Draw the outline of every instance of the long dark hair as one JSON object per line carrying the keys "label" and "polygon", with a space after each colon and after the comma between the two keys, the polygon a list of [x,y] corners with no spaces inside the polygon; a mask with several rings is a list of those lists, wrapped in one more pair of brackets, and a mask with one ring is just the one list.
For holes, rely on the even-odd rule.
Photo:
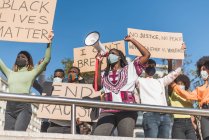
{"label": "long dark hair", "polygon": [[[16,61],[19,54],[23,54],[27,57],[28,61],[28,65],[27,70],[30,71],[34,68],[33,60],[31,54],[29,52],[25,51],[20,51],[17,56],[16,59]],[[13,69],[16,73],[18,71],[18,67],[15,63],[13,66]]]}
{"label": "long dark hair", "polygon": [[[125,56],[122,51],[121,51],[117,49],[114,48],[109,51],[110,52],[113,50],[117,51],[119,54],[120,59],[121,57],[120,61],[120,65],[122,68],[126,66],[127,64],[128,66],[128,63]],[[105,76],[107,76],[110,70],[111,64],[109,62],[107,57],[107,66],[105,70]]]}

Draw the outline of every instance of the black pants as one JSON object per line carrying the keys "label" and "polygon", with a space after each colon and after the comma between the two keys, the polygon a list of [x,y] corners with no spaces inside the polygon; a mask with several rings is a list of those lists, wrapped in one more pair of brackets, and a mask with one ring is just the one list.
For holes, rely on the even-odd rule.
{"label": "black pants", "polygon": [[177,118],[179,119],[174,119],[174,122],[172,130],[172,138],[177,139],[188,139],[197,140],[197,139],[194,128],[191,121],[191,118]]}
{"label": "black pants", "polygon": [[201,118],[201,129],[202,135],[204,140],[209,140],[209,117],[203,116]]}
{"label": "black pants", "polygon": [[18,102],[8,101],[6,106],[5,119],[5,123],[4,130],[9,130],[22,131],[26,131],[29,123],[30,123],[32,113],[31,104],[29,103],[24,103]]}
{"label": "black pants", "polygon": [[124,112],[112,113],[101,113],[98,120],[97,125],[93,133],[93,135],[110,136],[115,128],[117,127],[118,132],[118,136],[133,137],[133,131],[135,127],[136,121],[136,120],[138,116],[137,112],[131,111],[122,111]]}

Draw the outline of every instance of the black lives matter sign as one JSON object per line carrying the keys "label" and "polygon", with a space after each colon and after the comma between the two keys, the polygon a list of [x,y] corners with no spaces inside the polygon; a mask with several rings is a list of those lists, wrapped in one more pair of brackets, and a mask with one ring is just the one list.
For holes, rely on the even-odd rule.
{"label": "black lives matter sign", "polygon": [[50,30],[52,30],[53,23],[55,10],[56,6],[56,0],[0,0],[0,40],[12,41],[25,42],[34,42],[47,43],[48,41],[47,37]]}

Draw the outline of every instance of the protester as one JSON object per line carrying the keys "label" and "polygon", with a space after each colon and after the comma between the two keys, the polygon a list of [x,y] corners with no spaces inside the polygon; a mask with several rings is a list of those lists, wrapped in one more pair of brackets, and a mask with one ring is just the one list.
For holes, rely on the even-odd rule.
{"label": "protester", "polygon": [[[49,122],[49,126],[47,130],[48,133],[66,133],[70,134],[71,132],[71,121],[69,120],[60,120],[50,119]],[[60,83],[64,81],[65,75],[64,70],[60,69],[56,69],[54,73],[53,82],[56,83]]]}
{"label": "protester", "polygon": [[84,77],[83,79],[80,75],[80,69],[77,67],[71,67],[68,71],[68,82],[71,83],[85,83]]}
{"label": "protester", "polygon": [[[141,104],[155,105],[164,106],[168,106],[166,97],[165,88],[167,86],[176,79],[176,77],[180,74],[181,70],[181,68],[177,68],[176,70],[161,78],[154,79],[153,77],[156,72],[156,63],[154,60],[150,59],[148,61],[147,67],[145,70],[145,78],[143,78],[139,77],[137,83],[140,93]],[[144,112],[143,117],[143,125],[144,133],[145,137],[154,138],[169,138],[171,126],[171,118],[169,114],[161,113],[148,112]]]}
{"label": "protester", "polygon": [[[200,76],[204,82],[204,84],[203,85],[198,87],[192,92],[190,92],[183,90],[176,84],[175,83],[173,84],[172,85],[173,90],[182,97],[189,100],[197,100],[199,103],[200,108],[205,109],[209,109],[209,75],[209,56],[205,56],[201,58],[197,61],[197,72],[198,76]],[[204,140],[209,140],[209,118],[204,116],[202,116],[201,119],[201,129],[202,135]]]}
{"label": "protester", "polygon": [[[51,42],[53,38],[53,33],[51,32],[48,37],[48,39],[50,43],[48,43],[45,55],[45,58],[43,62],[35,68],[34,69],[33,62],[31,55],[26,51],[22,51],[18,53],[15,63],[13,67],[13,70],[9,69],[3,62],[0,58],[0,69],[7,78],[8,80],[9,91],[10,93],[23,94],[28,94],[30,93],[30,89],[33,83],[33,82],[36,78],[44,69],[49,62],[51,57]],[[32,113],[31,104],[29,103],[18,102],[12,101],[8,101],[6,107],[5,119],[5,123],[4,130],[26,131],[27,128],[31,118]]]}
{"label": "protester", "polygon": [[[197,138],[195,132],[195,130],[193,126],[192,119],[190,115],[184,115],[174,114],[174,121],[172,129],[172,138],[177,139],[189,139],[196,140]],[[178,95],[175,91],[173,91],[170,98],[171,100],[171,105],[174,107],[179,107],[192,108],[192,101],[187,100]],[[179,85],[180,88],[184,90],[188,90],[190,86],[190,80],[188,76],[182,74],[177,77],[174,82],[178,85]]]}
{"label": "protester", "polygon": [[[144,64],[146,63],[150,56],[150,54],[148,50],[133,38],[127,35],[124,40],[130,42],[134,44],[138,50],[142,55],[141,57],[138,57],[134,60],[128,65],[126,59],[124,55],[120,50],[116,49],[112,49],[109,51],[109,55],[107,59],[107,66],[104,72],[101,73],[101,62],[103,58],[99,52],[96,57],[99,61],[98,75],[95,75],[95,77],[98,77],[97,82],[97,91],[103,89],[105,94],[103,99],[106,101],[112,102],[135,103],[134,94],[133,92],[135,88],[135,83],[138,77],[142,72],[144,68]],[[116,126],[118,131],[118,136],[122,136],[131,137],[133,136],[133,130],[134,130],[137,117],[137,112],[135,111],[116,110],[112,109],[102,109],[101,113],[98,120],[97,125],[94,131],[93,135],[103,135],[110,136]]]}
{"label": "protester", "polygon": [[[68,82],[71,83],[85,83],[85,81],[83,77],[81,77],[80,73],[80,69],[77,67],[73,67],[75,66],[71,67],[68,71]],[[91,130],[90,126],[91,125],[86,122],[84,122],[80,121],[80,118],[77,118],[76,123],[76,132],[79,134],[87,134],[91,133],[89,131]]]}

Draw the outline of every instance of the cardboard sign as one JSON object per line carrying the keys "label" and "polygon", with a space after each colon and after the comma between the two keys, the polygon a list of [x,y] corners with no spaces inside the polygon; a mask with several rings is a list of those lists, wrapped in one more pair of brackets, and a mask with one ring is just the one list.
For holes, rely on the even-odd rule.
{"label": "cardboard sign", "polygon": [[[88,97],[92,98],[99,97],[101,93],[99,92],[95,92],[91,84],[81,84],[63,83],[53,83],[53,89],[52,96],[62,97],[69,98],[76,98],[81,99],[84,97]],[[37,113],[37,117],[41,118],[45,118],[61,120],[70,120],[71,118],[71,108],[70,106],[56,105],[44,104],[40,104]],[[76,118],[80,118],[80,121],[91,122],[90,113],[91,109],[86,109],[82,107],[76,107]]]}
{"label": "cardboard sign", "polygon": [[0,0],[0,40],[12,41],[25,42],[36,42],[45,43],[49,42],[47,38],[49,33],[52,29],[53,22],[56,4],[57,0]]}
{"label": "cardboard sign", "polygon": [[[86,72],[95,71],[95,57],[97,53],[97,51],[94,47],[90,46],[86,46],[84,47],[78,48],[74,48],[74,66],[80,68],[81,72]],[[107,51],[114,48],[122,51],[124,54],[125,56],[125,43],[122,39],[122,41],[111,42],[107,43],[103,43]],[[104,58],[102,64],[102,69],[106,68],[106,58]]]}
{"label": "cardboard sign", "polygon": [[[147,48],[150,53],[151,53],[151,57],[157,58],[170,59],[184,59],[184,49],[180,48],[182,47],[183,39],[182,33],[175,33],[163,32],[151,31],[134,29],[128,28],[128,34],[132,37],[134,38],[140,43]],[[128,51],[130,55],[134,55],[139,56],[140,54],[135,46],[130,42],[128,44]]]}

